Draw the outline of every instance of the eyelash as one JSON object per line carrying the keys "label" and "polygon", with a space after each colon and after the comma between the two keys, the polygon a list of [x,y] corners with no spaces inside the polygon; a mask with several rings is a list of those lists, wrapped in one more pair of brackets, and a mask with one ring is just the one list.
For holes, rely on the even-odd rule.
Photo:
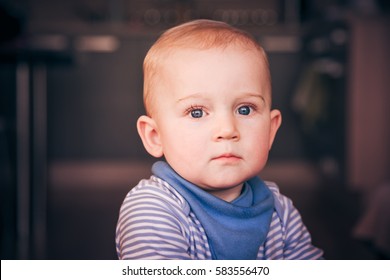
{"label": "eyelash", "polygon": [[[196,110],[200,110],[204,113],[205,113],[204,108],[204,107],[196,105],[191,105],[185,112],[186,115],[190,115],[193,119],[194,118],[196,117],[191,116],[191,113],[195,111]],[[203,117],[203,116],[204,115],[200,116]]]}
{"label": "eyelash", "polygon": [[257,111],[257,106],[254,104],[249,103],[245,104],[242,104],[236,109],[237,113],[239,109],[243,107],[249,107],[251,111],[250,112],[248,115],[252,113]]}

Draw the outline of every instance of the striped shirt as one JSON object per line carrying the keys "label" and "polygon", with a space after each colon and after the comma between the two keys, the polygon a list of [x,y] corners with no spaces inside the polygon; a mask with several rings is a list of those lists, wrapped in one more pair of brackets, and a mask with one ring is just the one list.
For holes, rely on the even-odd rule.
{"label": "striped shirt", "polygon": [[[212,259],[207,236],[204,229],[186,201],[177,191],[166,182],[152,175],[149,179],[141,180],[139,184],[128,193],[121,207],[116,232],[116,248],[119,259],[192,259],[201,260]],[[276,184],[267,181],[266,184],[273,194],[275,199],[275,210],[272,217],[270,228],[265,241],[260,247],[256,259],[322,259],[322,251],[311,244],[311,236],[302,222],[300,214],[289,199],[281,194]]]}

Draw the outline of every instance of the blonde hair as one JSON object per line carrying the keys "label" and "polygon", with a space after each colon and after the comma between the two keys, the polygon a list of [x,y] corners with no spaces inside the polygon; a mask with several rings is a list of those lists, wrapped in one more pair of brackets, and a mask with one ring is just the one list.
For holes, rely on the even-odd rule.
{"label": "blonde hair", "polygon": [[146,112],[150,117],[153,110],[153,93],[157,83],[157,76],[159,69],[166,58],[177,49],[190,48],[201,50],[213,48],[225,48],[233,44],[249,50],[254,50],[258,52],[265,62],[266,79],[271,85],[271,80],[267,55],[255,38],[245,31],[235,28],[226,23],[212,20],[194,20],[169,29],[162,34],[152,46],[149,50],[144,60],[143,66],[144,80],[144,104]]}

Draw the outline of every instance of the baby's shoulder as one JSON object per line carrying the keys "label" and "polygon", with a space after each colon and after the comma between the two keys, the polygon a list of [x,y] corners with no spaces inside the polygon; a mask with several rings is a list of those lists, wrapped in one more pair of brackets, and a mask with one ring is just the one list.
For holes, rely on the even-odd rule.
{"label": "baby's shoulder", "polygon": [[278,186],[275,182],[269,181],[264,181],[264,182],[268,188],[272,191],[274,195],[280,195],[280,191]]}
{"label": "baby's shoulder", "polygon": [[273,182],[268,181],[264,181],[266,185],[272,193],[274,197],[275,207],[275,209],[277,213],[282,220],[284,220],[289,213],[295,209],[291,200],[291,199],[281,193],[279,188],[277,184]]}
{"label": "baby's shoulder", "polygon": [[157,177],[152,175],[149,179],[143,179],[134,187],[131,190],[126,196],[125,200],[142,200],[149,203],[156,203],[162,206],[170,208],[172,207],[183,212],[188,214],[190,209],[188,204],[184,198],[172,187],[168,183],[161,179]]}
{"label": "baby's shoulder", "polygon": [[267,181],[265,181],[265,183],[268,188],[272,193],[274,197],[274,199],[280,203],[284,203],[282,202],[287,198],[282,194],[281,193],[279,187],[275,182]]}

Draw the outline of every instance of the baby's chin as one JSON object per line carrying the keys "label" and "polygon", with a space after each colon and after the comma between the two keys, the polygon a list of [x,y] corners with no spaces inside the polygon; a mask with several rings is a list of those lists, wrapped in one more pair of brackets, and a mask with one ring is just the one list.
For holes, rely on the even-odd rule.
{"label": "baby's chin", "polygon": [[[238,187],[243,185],[246,181],[259,174],[255,172],[241,172],[241,174],[233,170],[232,172],[222,172],[218,175],[214,174],[207,174],[209,175],[204,174],[200,176],[186,174],[180,175],[188,181],[197,186],[207,191],[220,190],[225,190]],[[245,175],[242,173],[246,173]]]}

